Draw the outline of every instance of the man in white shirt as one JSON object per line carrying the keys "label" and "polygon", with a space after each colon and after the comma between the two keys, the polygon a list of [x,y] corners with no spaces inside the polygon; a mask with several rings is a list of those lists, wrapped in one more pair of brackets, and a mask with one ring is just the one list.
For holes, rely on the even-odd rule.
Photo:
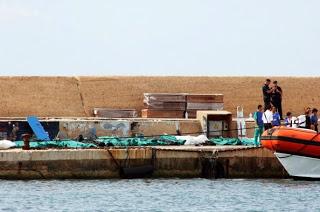
{"label": "man in white shirt", "polygon": [[271,110],[271,105],[269,105],[266,108],[266,110],[263,114],[262,118],[264,125],[264,129],[267,130],[271,128],[272,128],[272,124],[271,123],[273,119],[273,114]]}

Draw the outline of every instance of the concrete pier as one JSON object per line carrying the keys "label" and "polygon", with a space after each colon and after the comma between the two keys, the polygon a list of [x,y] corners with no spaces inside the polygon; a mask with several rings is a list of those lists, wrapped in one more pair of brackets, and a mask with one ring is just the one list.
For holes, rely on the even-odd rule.
{"label": "concrete pier", "polygon": [[156,178],[158,177],[165,178],[175,177],[188,178],[196,177],[215,178],[283,178],[288,176],[284,169],[272,153],[266,149],[241,146],[205,146],[201,147],[187,146],[164,146],[160,147],[146,147],[122,149],[115,148],[103,149],[79,149],[75,150],[67,149],[29,150],[13,149],[0,151],[0,178],[5,179],[55,179],[86,178],[90,179],[103,178],[122,178],[120,170],[127,167],[140,167],[147,166],[153,168],[153,172],[148,176]]}

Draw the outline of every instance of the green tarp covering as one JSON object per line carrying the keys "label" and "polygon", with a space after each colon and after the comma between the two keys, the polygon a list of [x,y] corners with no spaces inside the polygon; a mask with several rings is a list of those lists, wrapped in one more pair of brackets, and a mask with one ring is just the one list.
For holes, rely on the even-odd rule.
{"label": "green tarp covering", "polygon": [[208,141],[210,141],[210,143],[217,145],[254,145],[253,139],[251,138],[242,138],[241,140],[238,138],[226,138],[220,137],[218,138],[212,138]]}
{"label": "green tarp covering", "polygon": [[[72,140],[38,141],[40,142],[34,141],[30,141],[30,147],[38,149],[45,148],[95,148],[99,146],[155,146],[178,145],[184,145],[185,141],[178,139],[174,136],[164,135],[156,138],[142,137],[135,137],[127,138],[104,136],[97,139],[92,143],[88,143]],[[254,145],[253,139],[249,138],[242,138],[241,140],[237,138],[225,138],[222,137],[218,138],[212,138],[205,144],[210,145]],[[16,148],[23,148],[23,141],[15,141]]]}
{"label": "green tarp covering", "polygon": [[136,137],[126,138],[112,137],[108,136],[100,137],[96,140],[97,143],[101,143],[107,146],[151,146],[172,145],[183,145],[185,141],[177,139],[175,136],[165,135],[163,135],[158,138],[154,138]]}
{"label": "green tarp covering", "polygon": [[[80,142],[73,140],[60,140],[58,141],[38,141],[40,142],[32,141],[30,143],[30,148],[91,148],[98,147],[94,144],[90,143],[86,143]],[[16,147],[18,148],[22,148],[24,145],[23,141],[15,141]]]}

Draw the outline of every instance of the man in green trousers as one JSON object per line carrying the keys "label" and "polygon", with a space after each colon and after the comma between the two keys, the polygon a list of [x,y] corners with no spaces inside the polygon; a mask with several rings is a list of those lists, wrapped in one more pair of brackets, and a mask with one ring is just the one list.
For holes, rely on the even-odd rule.
{"label": "man in green trousers", "polygon": [[264,128],[264,124],[262,118],[264,109],[263,111],[263,109],[262,105],[258,105],[257,110],[254,114],[254,118],[256,125],[255,123],[254,140],[254,144],[255,146],[259,146],[260,144],[260,139],[261,135],[263,132]]}

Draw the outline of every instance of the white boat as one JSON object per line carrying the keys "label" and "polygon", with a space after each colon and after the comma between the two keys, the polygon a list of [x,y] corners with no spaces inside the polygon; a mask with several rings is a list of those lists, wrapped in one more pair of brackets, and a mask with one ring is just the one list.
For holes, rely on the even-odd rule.
{"label": "white boat", "polygon": [[284,168],[285,168],[289,175],[295,178],[307,178],[320,179],[320,159],[316,158],[309,157],[290,154],[284,153],[278,153],[276,152],[274,153]]}
{"label": "white boat", "polygon": [[275,155],[288,173],[288,174],[294,178],[299,178],[320,179],[320,134],[312,130],[296,128],[280,127],[275,127],[271,129],[264,132],[261,138],[261,142],[262,146],[273,151]]}

